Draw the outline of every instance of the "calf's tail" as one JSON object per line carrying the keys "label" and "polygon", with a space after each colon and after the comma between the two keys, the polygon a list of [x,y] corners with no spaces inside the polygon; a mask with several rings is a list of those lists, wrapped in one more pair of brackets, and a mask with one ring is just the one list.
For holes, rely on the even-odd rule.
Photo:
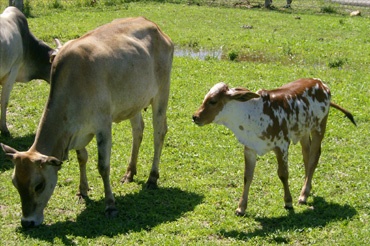
{"label": "calf's tail", "polygon": [[349,118],[352,123],[356,126],[357,126],[357,125],[352,114],[350,112],[336,104],[332,102],[331,101],[330,106],[339,110],[344,113],[347,118]]}

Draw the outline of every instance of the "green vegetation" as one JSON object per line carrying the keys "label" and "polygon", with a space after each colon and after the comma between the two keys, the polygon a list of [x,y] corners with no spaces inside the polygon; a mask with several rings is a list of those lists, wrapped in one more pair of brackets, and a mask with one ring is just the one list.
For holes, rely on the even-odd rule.
{"label": "green vegetation", "polygon": [[[112,186],[120,212],[118,218],[109,220],[104,217],[103,185],[97,170],[97,154],[95,141],[88,146],[89,154],[88,176],[91,188],[89,201],[80,205],[76,196],[79,179],[76,155],[72,152],[60,171],[58,184],[45,211],[45,224],[38,228],[24,231],[20,226],[21,208],[19,196],[11,182],[12,164],[0,152],[0,245],[121,245],[125,244],[164,245],[255,245],[281,244],[304,245],[368,245],[370,226],[369,141],[370,89],[370,39],[368,34],[370,19],[366,17],[349,17],[338,12],[295,9],[231,8],[220,3],[214,8],[206,1],[170,1],[148,1],[144,3],[133,1],[100,1],[94,6],[89,6],[89,1],[82,1],[70,1],[30,1],[30,28],[35,35],[53,45],[53,37],[66,41],[80,36],[89,30],[117,18],[142,15],[156,22],[175,42],[178,50],[187,49],[222,50],[222,59],[196,59],[188,57],[174,57],[168,120],[169,128],[162,157],[158,190],[144,190],[143,185],[148,177],[153,153],[151,118],[151,109],[143,113],[146,125],[135,182],[124,186],[119,182],[127,167],[131,145],[131,133],[129,122],[114,125],[111,173]],[[191,123],[191,117],[212,85],[222,80],[233,86],[245,86],[252,90],[276,87],[301,77],[320,77],[331,87],[333,101],[353,112],[358,125],[357,129],[339,112],[332,110],[330,114],[320,162],[314,177],[312,195],[307,206],[295,206],[294,213],[284,210],[282,185],[276,173],[277,165],[273,153],[259,157],[254,180],[251,187],[249,208],[245,217],[238,217],[233,214],[242,191],[243,173],[243,149],[230,131],[221,126],[211,125],[200,128]],[[0,137],[0,141],[20,150],[27,150],[33,141],[35,131],[48,95],[49,86],[40,80],[14,86],[8,110],[8,124],[13,138]],[[300,145],[292,145],[290,151],[290,184],[293,197],[297,200],[303,181],[304,174]],[[283,1],[273,3],[279,6]]]}

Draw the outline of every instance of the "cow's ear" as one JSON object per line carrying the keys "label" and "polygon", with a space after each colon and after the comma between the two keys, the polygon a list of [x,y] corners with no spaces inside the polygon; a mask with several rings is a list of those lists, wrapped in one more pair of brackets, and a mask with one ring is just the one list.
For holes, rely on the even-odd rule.
{"label": "cow's ear", "polygon": [[229,95],[231,99],[244,102],[250,100],[254,98],[259,98],[260,96],[260,95],[250,91],[244,88],[232,88],[234,89],[230,89],[227,94]]}
{"label": "cow's ear", "polygon": [[57,55],[58,51],[59,50],[52,50],[54,51],[50,52],[49,57],[49,62],[52,64],[54,60],[56,55]]}
{"label": "cow's ear", "polygon": [[6,157],[10,159],[14,159],[16,154],[19,152],[13,148],[2,143],[1,142],[1,146],[2,148],[5,153]]}

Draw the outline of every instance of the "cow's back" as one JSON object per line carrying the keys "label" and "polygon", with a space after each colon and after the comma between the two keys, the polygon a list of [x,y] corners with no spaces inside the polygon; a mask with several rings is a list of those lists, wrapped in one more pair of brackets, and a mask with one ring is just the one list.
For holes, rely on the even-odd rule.
{"label": "cow's back", "polygon": [[[70,114],[82,111],[78,109],[83,105],[85,114],[75,117],[83,117],[88,118],[103,113],[110,114],[112,120],[116,122],[130,118],[143,108],[148,107],[152,100],[159,91],[169,89],[169,75],[172,63],[173,45],[171,41],[154,23],[143,18],[120,19],[93,30],[80,38],[69,42],[62,47],[55,59],[52,66],[52,89],[51,100],[62,100],[66,95],[70,101],[79,102],[69,105]],[[90,110],[87,105],[91,105]]]}
{"label": "cow's back", "polygon": [[321,121],[328,115],[331,97],[329,88],[321,81],[317,79],[302,79],[287,84],[277,89],[268,91],[260,91],[260,93],[264,102],[263,112],[271,117],[272,123],[266,130],[267,135],[274,139],[274,136],[279,136],[279,132],[283,133],[281,137],[287,140],[291,140],[295,143],[300,140],[301,137],[308,134],[314,129],[319,130]]}

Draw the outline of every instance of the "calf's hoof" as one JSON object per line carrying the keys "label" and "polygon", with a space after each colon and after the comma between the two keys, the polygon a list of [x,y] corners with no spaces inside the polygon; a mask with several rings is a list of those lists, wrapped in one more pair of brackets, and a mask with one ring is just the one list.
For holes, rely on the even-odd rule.
{"label": "calf's hoof", "polygon": [[307,205],[307,203],[306,199],[299,199],[298,202],[299,205]]}
{"label": "calf's hoof", "polygon": [[235,213],[236,215],[241,217],[245,215],[245,211],[243,211],[239,208],[237,209],[236,209]]}

